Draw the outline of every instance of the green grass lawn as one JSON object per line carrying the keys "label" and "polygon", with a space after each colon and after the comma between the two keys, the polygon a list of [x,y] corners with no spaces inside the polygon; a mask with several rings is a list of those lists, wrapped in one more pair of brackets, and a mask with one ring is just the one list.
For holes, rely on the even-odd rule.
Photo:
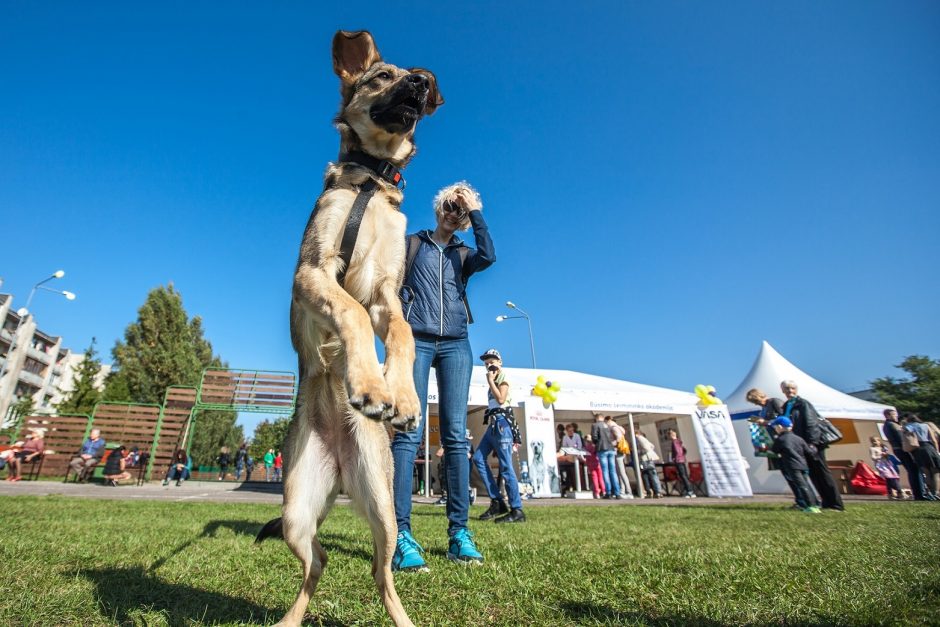
{"label": "green grass lawn", "polygon": [[[415,506],[414,533],[429,551],[430,573],[397,575],[398,592],[412,620],[421,625],[728,624],[901,624],[940,623],[940,505],[931,503],[877,504],[851,504],[849,512],[808,515],[778,505],[599,507],[558,506],[530,507],[526,525],[470,524],[488,561],[482,567],[463,567],[447,562],[444,508]],[[274,505],[99,501],[56,497],[5,497],[2,501],[0,624],[59,625],[139,624],[143,625],[264,624],[276,622],[294,599],[299,583],[299,564],[281,541],[255,546],[252,539],[262,523],[280,514]],[[331,558],[306,620],[313,625],[389,625],[370,577],[371,544],[366,526],[345,506],[331,513],[319,536]]]}

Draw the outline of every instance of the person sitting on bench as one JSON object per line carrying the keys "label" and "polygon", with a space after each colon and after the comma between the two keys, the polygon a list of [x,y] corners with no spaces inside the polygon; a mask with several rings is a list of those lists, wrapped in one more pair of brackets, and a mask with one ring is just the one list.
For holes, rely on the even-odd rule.
{"label": "person sitting on bench", "polygon": [[94,468],[99,462],[105,451],[106,443],[104,439],[100,437],[100,429],[92,429],[89,438],[85,440],[78,454],[71,459],[69,463],[69,468],[76,474],[78,482],[85,482],[88,478]]}
{"label": "person sitting on bench", "polygon": [[26,441],[19,447],[12,449],[13,453],[8,460],[8,472],[7,481],[15,482],[21,480],[20,468],[23,462],[30,463],[43,455],[45,444],[44,437],[45,429],[39,428],[32,428],[30,431]]}
{"label": "person sitting on bench", "polygon": [[163,482],[164,487],[172,480],[176,479],[176,486],[180,486],[184,480],[188,479],[190,475],[190,467],[191,461],[184,449],[179,449],[174,455],[170,468]]}

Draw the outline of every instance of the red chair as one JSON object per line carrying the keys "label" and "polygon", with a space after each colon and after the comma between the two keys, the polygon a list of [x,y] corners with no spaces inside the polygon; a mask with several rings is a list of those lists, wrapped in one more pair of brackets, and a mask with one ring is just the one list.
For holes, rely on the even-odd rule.
{"label": "red chair", "polygon": [[674,490],[676,495],[682,495],[678,488],[679,476],[675,465],[670,463],[662,465],[663,477],[663,481],[662,481],[666,495],[670,495]]}
{"label": "red chair", "polygon": [[707,496],[707,494],[704,483],[704,474],[701,462],[688,462],[689,474],[689,479],[697,493],[702,496]]}

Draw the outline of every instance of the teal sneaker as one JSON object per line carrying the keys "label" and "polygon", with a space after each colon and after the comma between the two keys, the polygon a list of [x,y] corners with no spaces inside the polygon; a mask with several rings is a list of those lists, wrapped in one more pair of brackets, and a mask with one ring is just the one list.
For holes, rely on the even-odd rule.
{"label": "teal sneaker", "polygon": [[449,546],[447,556],[452,561],[471,564],[480,564],[485,560],[472,540],[473,535],[468,529],[460,529],[450,536]]}
{"label": "teal sneaker", "polygon": [[822,511],[820,507],[816,506],[810,506],[802,510],[803,512],[813,514],[818,514],[822,513]]}
{"label": "teal sneaker", "polygon": [[403,531],[398,534],[395,553],[394,553],[391,566],[393,571],[430,571],[421,555],[425,551],[413,537],[409,531]]}

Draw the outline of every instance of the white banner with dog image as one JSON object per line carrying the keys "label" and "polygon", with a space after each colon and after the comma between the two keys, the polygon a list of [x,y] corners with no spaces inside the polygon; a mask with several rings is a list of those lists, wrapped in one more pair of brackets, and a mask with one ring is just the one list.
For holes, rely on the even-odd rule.
{"label": "white banner with dog image", "polygon": [[691,416],[700,450],[705,482],[708,495],[712,497],[749,497],[753,495],[729,413],[724,405],[703,407],[698,407]]}
{"label": "white banner with dog image", "polygon": [[532,485],[534,497],[560,497],[560,485],[556,454],[554,414],[552,407],[545,408],[540,398],[533,397],[522,402],[522,406],[525,416],[525,425],[524,436],[528,462],[529,478]]}

